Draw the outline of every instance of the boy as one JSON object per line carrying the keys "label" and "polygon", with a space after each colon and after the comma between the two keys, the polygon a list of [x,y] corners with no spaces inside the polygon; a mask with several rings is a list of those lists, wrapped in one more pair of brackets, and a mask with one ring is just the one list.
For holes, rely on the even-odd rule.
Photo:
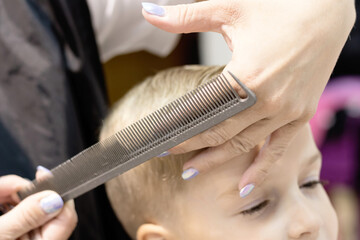
{"label": "boy", "polygon": [[[315,145],[308,125],[297,135],[286,153],[271,170],[268,179],[247,197],[242,199],[239,197],[238,184],[240,177],[254,159],[261,147],[260,145],[248,153],[227,162],[215,169],[199,175],[188,181],[184,181],[181,176],[183,164],[196,152],[180,155],[173,155],[152,159],[141,165],[110,181],[106,185],[107,193],[114,211],[128,233],[133,239],[144,240],[164,239],[169,240],[227,240],[242,239],[253,240],[308,239],[337,240],[337,217],[320,182],[321,157]],[[131,90],[116,106],[105,122],[101,134],[102,140],[211,79],[221,72],[222,67],[184,66],[163,71],[148,79]]]}

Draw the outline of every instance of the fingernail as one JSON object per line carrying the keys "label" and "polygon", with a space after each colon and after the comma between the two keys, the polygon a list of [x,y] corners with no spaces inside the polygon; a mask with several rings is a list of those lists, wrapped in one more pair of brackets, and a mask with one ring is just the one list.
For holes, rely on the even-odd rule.
{"label": "fingernail", "polygon": [[162,17],[163,16],[165,15],[165,9],[162,7],[153,3],[146,2],[142,2],[142,6],[145,11],[150,14]]}
{"label": "fingernail", "polygon": [[184,171],[183,170],[182,177],[184,180],[188,180],[192,178],[193,178],[199,174],[198,170],[197,170],[194,168],[190,168],[188,169]]}
{"label": "fingernail", "polygon": [[48,169],[40,165],[38,166],[37,167],[37,171],[42,171],[48,173],[52,175],[52,172]]}
{"label": "fingernail", "polygon": [[164,152],[157,156],[160,157],[164,157],[169,155],[171,154],[167,151]]}
{"label": "fingernail", "polygon": [[40,205],[44,212],[49,213],[47,214],[53,213],[62,208],[64,204],[64,203],[62,199],[59,195],[54,193],[44,198],[40,201]]}
{"label": "fingernail", "polygon": [[240,190],[240,197],[243,198],[247,196],[251,193],[255,186],[254,184],[249,184],[247,185]]}

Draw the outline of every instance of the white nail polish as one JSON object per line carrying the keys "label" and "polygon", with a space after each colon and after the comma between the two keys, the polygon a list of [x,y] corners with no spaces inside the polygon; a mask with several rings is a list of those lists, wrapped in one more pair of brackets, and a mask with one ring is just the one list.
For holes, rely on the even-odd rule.
{"label": "white nail polish", "polygon": [[47,214],[53,213],[62,208],[64,204],[64,203],[60,195],[54,193],[44,198],[40,201],[40,205],[44,212],[49,213]]}
{"label": "white nail polish", "polygon": [[52,172],[48,169],[40,165],[38,166],[37,167],[37,171],[42,171],[52,175]]}
{"label": "white nail polish", "polygon": [[197,170],[194,168],[190,168],[186,170],[182,173],[182,177],[184,180],[188,180],[195,177],[195,176],[199,174],[198,170]]}
{"label": "white nail polish", "polygon": [[254,184],[249,184],[247,185],[240,190],[240,197],[243,198],[247,196],[251,193],[255,186]]}
{"label": "white nail polish", "polygon": [[161,158],[162,157],[164,157],[169,155],[171,154],[167,151],[164,152],[157,156]]}
{"label": "white nail polish", "polygon": [[161,17],[165,15],[165,9],[162,7],[153,3],[145,2],[143,2],[142,5],[143,9],[148,13],[152,15],[160,16]]}

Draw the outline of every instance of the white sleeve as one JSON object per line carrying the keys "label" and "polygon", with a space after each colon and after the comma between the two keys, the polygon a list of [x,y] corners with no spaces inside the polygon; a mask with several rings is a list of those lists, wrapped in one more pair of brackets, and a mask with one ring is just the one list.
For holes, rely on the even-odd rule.
{"label": "white sleeve", "polygon": [[[155,27],[148,23],[142,16],[142,4],[143,0],[87,0],[91,14],[96,38],[100,53],[101,59],[104,62],[117,55],[143,50],[148,51],[159,56],[165,56],[169,54],[177,44],[178,38],[178,34],[174,34],[166,32]],[[183,3],[191,3],[195,0],[154,0],[151,2],[161,5],[173,5]]]}

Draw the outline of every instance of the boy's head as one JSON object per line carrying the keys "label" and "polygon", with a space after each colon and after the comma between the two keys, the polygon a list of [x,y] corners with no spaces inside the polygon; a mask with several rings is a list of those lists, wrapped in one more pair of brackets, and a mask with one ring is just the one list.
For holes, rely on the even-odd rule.
{"label": "boy's head", "polygon": [[[239,196],[238,183],[242,174],[254,159],[261,146],[248,153],[227,162],[221,166],[187,181],[181,178],[182,166],[194,153],[152,159],[143,164],[108,182],[106,188],[113,209],[132,239],[174,239],[178,240],[221,239],[312,239],[335,240],[337,236],[337,218],[323,188],[319,183],[321,158],[312,138],[310,130],[306,125],[292,141],[288,150],[272,169],[265,183],[258,187],[247,197],[242,200]],[[211,79],[221,72],[222,67],[184,66],[163,71],[148,79],[134,88],[115,106],[113,111],[107,119],[101,132],[102,140],[118,131]]]}

